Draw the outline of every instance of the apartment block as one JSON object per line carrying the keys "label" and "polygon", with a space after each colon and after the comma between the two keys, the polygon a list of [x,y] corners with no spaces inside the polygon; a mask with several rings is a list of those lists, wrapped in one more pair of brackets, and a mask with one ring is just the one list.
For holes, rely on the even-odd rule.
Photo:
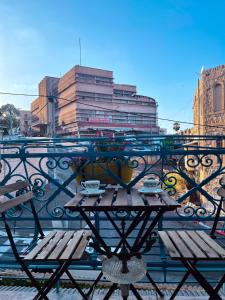
{"label": "apartment block", "polygon": [[31,134],[31,111],[27,110],[21,110],[19,111],[20,115],[20,126],[19,124],[20,129],[20,133],[25,135],[26,136]]}
{"label": "apartment block", "polygon": [[[138,95],[135,85],[120,84],[114,83],[113,72],[111,71],[81,66],[77,65],[60,78],[46,77],[39,83],[39,98],[33,101],[31,107],[33,120],[31,126],[45,135],[91,135],[100,130],[105,131],[123,132],[126,131],[131,133],[140,132],[144,132],[154,134],[159,134],[159,127],[157,121],[157,102],[153,98],[146,96]],[[47,94],[50,97],[42,97]]]}

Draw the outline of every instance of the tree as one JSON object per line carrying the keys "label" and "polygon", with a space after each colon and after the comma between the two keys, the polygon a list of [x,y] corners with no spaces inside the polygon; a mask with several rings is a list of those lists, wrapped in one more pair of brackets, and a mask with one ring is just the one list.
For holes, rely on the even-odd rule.
{"label": "tree", "polygon": [[11,130],[18,127],[20,122],[19,119],[19,110],[12,104],[5,104],[7,105],[2,105],[0,108],[0,126],[5,127],[7,131],[11,134],[12,134]]}

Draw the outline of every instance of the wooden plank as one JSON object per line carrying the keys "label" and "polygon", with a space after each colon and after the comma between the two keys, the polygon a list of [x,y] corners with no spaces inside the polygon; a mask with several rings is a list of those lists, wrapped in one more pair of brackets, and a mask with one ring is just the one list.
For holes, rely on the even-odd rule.
{"label": "wooden plank", "polygon": [[190,250],[187,247],[183,241],[177,233],[177,231],[167,231],[168,234],[170,238],[171,239],[183,258],[187,258],[189,259],[194,258],[194,256]]}
{"label": "wooden plank", "polygon": [[222,248],[219,244],[203,231],[197,230],[196,232],[210,247],[223,259],[225,259],[225,249]]}
{"label": "wooden plank", "polygon": [[115,189],[107,189],[105,194],[102,195],[102,199],[101,199],[99,204],[97,205],[100,206],[112,206],[113,199],[114,197]]}
{"label": "wooden plank", "polygon": [[144,195],[144,198],[147,202],[150,207],[157,207],[159,208],[166,205],[156,196],[154,195]]}
{"label": "wooden plank", "polygon": [[115,206],[121,207],[128,206],[128,195],[126,190],[124,189],[119,189],[117,193],[116,200],[113,204]]}
{"label": "wooden plank", "polygon": [[82,258],[84,251],[88,243],[88,237],[90,237],[92,233],[89,229],[88,231],[85,230],[83,234],[82,238],[75,252],[72,257],[72,260],[78,260]]}
{"label": "wooden plank", "polygon": [[221,257],[205,242],[196,232],[197,231],[186,231],[190,238],[192,238],[195,242],[201,249],[206,255],[209,259],[217,259]]}
{"label": "wooden plank", "polygon": [[0,204],[0,213],[2,213],[12,208],[17,206],[18,205],[26,202],[32,199],[33,197],[33,191],[32,193],[31,191],[19,196],[12,199],[4,200],[5,201]]}
{"label": "wooden plank", "polygon": [[89,197],[91,196],[85,196],[83,199],[83,201],[80,206],[83,207],[92,207],[96,205],[98,204],[96,203],[99,198],[99,196],[95,196]]}
{"label": "wooden plank", "polygon": [[167,193],[166,192],[162,192],[158,194],[160,195],[159,196],[161,199],[165,204],[165,205],[175,207],[180,207],[180,204],[176,201],[169,197]]}
{"label": "wooden plank", "polygon": [[64,235],[65,233],[65,231],[57,231],[55,235],[52,239],[49,240],[49,242],[36,257],[35,260],[46,260],[47,258],[51,253],[57,246],[57,245]]}
{"label": "wooden plank", "polygon": [[77,195],[69,201],[63,206],[67,209],[69,209],[71,207],[75,207],[79,205],[79,203],[84,197],[84,196],[78,193],[79,194],[75,194]]}
{"label": "wooden plank", "polygon": [[73,255],[76,250],[77,246],[79,245],[80,241],[82,238],[84,230],[79,230],[74,233],[73,237],[69,242],[67,245],[67,246],[64,251],[61,255],[59,259],[62,260],[66,260],[70,259],[72,255]]}
{"label": "wooden plank", "polygon": [[8,193],[9,193],[25,188],[29,186],[29,182],[27,181],[19,181],[17,182],[3,186],[0,187],[0,196],[4,195]]}
{"label": "wooden plank", "polygon": [[207,259],[207,257],[201,249],[195,243],[188,235],[185,231],[177,231],[177,233],[183,241],[186,246],[193,254],[196,258],[201,259]]}
{"label": "wooden plank", "polygon": [[131,189],[131,200],[132,206],[143,206],[145,205],[143,200],[139,192],[135,189]]}
{"label": "wooden plank", "polygon": [[172,259],[178,259],[182,256],[180,254],[171,240],[166,231],[158,231],[158,233],[163,243],[169,254]]}
{"label": "wooden plank", "polygon": [[24,257],[24,260],[33,260],[38,254],[47,244],[51,238],[52,239],[55,236],[56,232],[57,231],[53,231],[49,233],[44,239],[40,241],[37,245],[29,254]]}
{"label": "wooden plank", "polygon": [[51,253],[48,257],[48,260],[57,260],[59,256],[63,253],[64,249],[66,248],[68,243],[73,236],[75,232],[76,231],[69,231],[67,232],[66,232],[62,239],[59,242],[57,246]]}

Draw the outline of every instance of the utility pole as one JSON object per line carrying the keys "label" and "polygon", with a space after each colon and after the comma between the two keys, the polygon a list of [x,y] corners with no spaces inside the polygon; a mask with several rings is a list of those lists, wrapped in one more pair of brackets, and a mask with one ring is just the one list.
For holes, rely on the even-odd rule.
{"label": "utility pole", "polygon": [[52,95],[51,97],[48,97],[47,100],[49,103],[48,107],[49,111],[48,115],[50,123],[49,130],[49,135],[50,137],[54,137],[55,133],[55,99]]}
{"label": "utility pole", "polygon": [[9,112],[9,116],[10,128],[10,136],[12,139],[12,131],[13,123],[12,112],[10,108]]}

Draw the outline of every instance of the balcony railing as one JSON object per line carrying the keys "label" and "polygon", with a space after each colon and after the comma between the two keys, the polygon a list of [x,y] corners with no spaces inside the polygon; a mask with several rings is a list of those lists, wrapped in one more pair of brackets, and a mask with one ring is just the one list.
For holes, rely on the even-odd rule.
{"label": "balcony railing", "polygon": [[[217,194],[217,189],[225,184],[224,176],[225,172],[225,136],[170,136],[152,137],[143,134],[142,136],[116,137],[116,139],[103,138],[57,139],[32,139],[8,141],[1,141],[1,161],[0,186],[19,180],[29,180],[35,194],[35,203],[39,217],[47,232],[53,228],[78,228],[86,226],[79,215],[64,209],[64,204],[75,196],[78,186],[76,178],[80,180],[85,174],[87,165],[94,172],[96,163],[100,166],[101,173],[111,178],[114,184],[118,184],[129,191],[133,187],[142,186],[142,181],[147,178],[152,177],[160,180],[162,188],[172,197],[182,204],[182,207],[175,212],[166,214],[158,225],[158,229],[178,228],[210,230],[210,226],[217,208],[219,198]],[[155,271],[156,281],[161,282],[176,282],[180,279],[179,275],[174,276],[174,272],[184,272],[181,264],[170,261],[166,255],[162,244],[157,242],[150,253],[146,255],[145,259],[151,272]],[[36,237],[36,232],[32,222],[31,213],[28,207],[25,205],[8,213],[17,241],[17,246],[21,249],[25,249]],[[3,229],[0,233],[0,268],[18,268],[13,257]],[[118,238],[105,221],[101,215],[94,214],[89,216],[98,224],[98,228],[113,246]],[[98,269],[100,264],[96,254],[90,251],[88,260],[79,262],[79,269]],[[224,265],[213,263],[203,263],[199,265],[207,272],[213,272],[217,276],[211,276],[211,281],[215,282],[220,272],[224,269]],[[132,171],[132,178],[128,183],[119,173],[109,167],[112,162],[121,168],[125,166]],[[219,240],[223,241],[224,233],[223,229],[224,215],[225,211],[223,207],[218,228],[220,235]],[[78,167],[71,169],[70,164],[71,160],[75,161]],[[134,218],[131,214],[127,219]],[[33,230],[34,235],[30,235]]]}

